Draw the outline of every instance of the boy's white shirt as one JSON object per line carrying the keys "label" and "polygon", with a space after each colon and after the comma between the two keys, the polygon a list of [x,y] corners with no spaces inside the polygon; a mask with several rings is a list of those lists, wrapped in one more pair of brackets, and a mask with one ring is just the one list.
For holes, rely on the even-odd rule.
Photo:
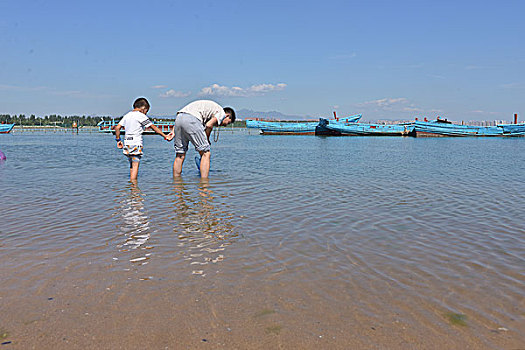
{"label": "boy's white shirt", "polygon": [[118,124],[124,127],[125,131],[124,138],[124,145],[129,146],[143,146],[142,135],[143,131],[149,126],[153,124],[146,115],[138,111],[130,111],[122,118]]}
{"label": "boy's white shirt", "polygon": [[176,113],[185,113],[194,116],[200,120],[204,125],[210,120],[214,117],[218,120],[218,125],[221,125],[226,115],[223,108],[215,102],[210,100],[199,100],[191,103],[187,105]]}

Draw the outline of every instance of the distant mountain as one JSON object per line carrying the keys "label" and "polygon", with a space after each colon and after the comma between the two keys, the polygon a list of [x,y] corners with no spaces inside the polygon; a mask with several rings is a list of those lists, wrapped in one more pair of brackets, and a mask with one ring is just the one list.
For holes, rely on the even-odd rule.
{"label": "distant mountain", "polygon": [[295,120],[310,119],[304,116],[292,115],[287,115],[277,111],[260,112],[247,109],[241,109],[236,112],[236,117],[243,120],[259,118],[266,119],[290,120]]}

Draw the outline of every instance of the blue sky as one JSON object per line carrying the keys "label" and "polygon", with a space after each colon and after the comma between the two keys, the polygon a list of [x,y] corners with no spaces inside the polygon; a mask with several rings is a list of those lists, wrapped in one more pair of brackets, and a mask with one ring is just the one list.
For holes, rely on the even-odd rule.
{"label": "blue sky", "polygon": [[123,115],[137,96],[146,96],[152,103],[152,115],[173,115],[178,108],[195,99],[213,99],[223,105],[260,111],[277,111],[287,114],[307,117],[330,116],[334,109],[340,115],[364,113],[363,119],[412,119],[415,115],[443,116],[453,120],[510,120],[515,112],[525,120],[525,1],[331,1],[125,1],[33,1],[0,1],[0,114]]}

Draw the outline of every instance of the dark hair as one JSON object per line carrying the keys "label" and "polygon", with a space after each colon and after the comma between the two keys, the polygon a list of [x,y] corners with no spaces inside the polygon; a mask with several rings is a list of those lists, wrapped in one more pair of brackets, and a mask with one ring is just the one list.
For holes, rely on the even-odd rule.
{"label": "dark hair", "polygon": [[235,111],[230,107],[224,107],[223,109],[225,113],[230,114],[231,117],[230,118],[232,123],[234,123],[236,118]]}
{"label": "dark hair", "polygon": [[133,105],[134,110],[135,109],[144,107],[148,109],[148,110],[150,109],[150,105],[146,98],[142,97],[136,99]]}

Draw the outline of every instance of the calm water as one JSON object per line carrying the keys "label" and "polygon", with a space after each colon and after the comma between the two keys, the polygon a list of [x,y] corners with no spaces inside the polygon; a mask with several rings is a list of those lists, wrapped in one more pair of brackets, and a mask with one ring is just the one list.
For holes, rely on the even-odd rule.
{"label": "calm water", "polygon": [[[0,148],[8,157],[0,166],[0,204],[1,308],[0,329],[6,329],[13,344],[49,347],[79,345],[121,345],[122,329],[162,330],[189,348],[212,342],[231,348],[299,347],[304,348],[346,348],[345,343],[366,348],[525,348],[525,138],[512,139],[268,136],[242,130],[221,132],[219,142],[212,145],[212,169],[209,182],[201,183],[190,150],[181,180],[172,180],[173,145],[156,136],[145,136],[145,152],[136,186],[129,183],[127,162],[110,135],[18,132],[0,136]],[[174,344],[159,336],[154,347]],[[88,326],[94,338],[87,338],[83,328]],[[56,335],[57,329],[69,329],[70,333]],[[166,326],[177,318],[178,329]]]}

